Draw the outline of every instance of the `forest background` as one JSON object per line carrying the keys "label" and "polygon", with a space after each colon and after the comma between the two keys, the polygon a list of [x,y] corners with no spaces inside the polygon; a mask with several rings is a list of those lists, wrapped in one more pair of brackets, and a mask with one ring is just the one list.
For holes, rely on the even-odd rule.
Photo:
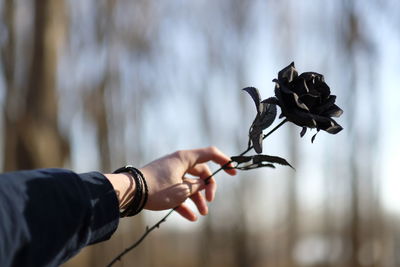
{"label": "forest background", "polygon": [[[312,145],[310,132],[301,140],[298,127],[284,127],[264,142],[265,153],[285,157],[297,170],[282,167],[240,173],[236,178],[218,174],[219,193],[207,216],[194,223],[188,223],[175,214],[116,266],[246,266],[269,266],[278,267],[307,266],[351,267],[366,266],[400,266],[400,177],[398,171],[400,156],[400,87],[400,2],[396,0],[340,0],[336,1],[256,0],[187,1],[121,0],[0,0],[0,105],[2,109],[0,139],[1,171],[50,167],[70,168],[78,172],[97,170],[108,172],[127,163],[140,166],[158,157],[176,150],[214,145],[230,155],[237,155],[246,148],[248,128],[254,116],[254,103],[240,89],[247,86],[256,86],[264,99],[273,95],[273,80],[279,70],[294,61],[299,72],[316,71],[323,74],[344,113],[338,121],[345,129],[336,136],[321,132]],[[119,228],[110,241],[87,248],[64,266],[103,266],[140,236],[146,226],[156,222],[164,213],[147,211],[138,216],[122,220]]]}

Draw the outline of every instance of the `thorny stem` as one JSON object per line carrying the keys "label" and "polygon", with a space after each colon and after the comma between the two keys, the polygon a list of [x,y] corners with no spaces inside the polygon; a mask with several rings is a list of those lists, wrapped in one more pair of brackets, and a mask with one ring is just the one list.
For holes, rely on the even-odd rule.
{"label": "thorny stem", "polygon": [[161,223],[165,222],[167,217],[171,215],[172,213],[176,208],[175,208],[173,209],[172,209],[159,221],[151,227],[150,228],[146,227],[146,230],[140,238],[133,244],[129,247],[127,248],[112,260],[107,266],[107,267],[111,267],[112,265],[118,261],[120,261],[123,256],[130,251],[139,245],[144,239],[147,235],[155,229],[160,227]]}
{"label": "thorny stem", "polygon": [[[159,221],[151,227],[146,227],[145,231],[139,239],[133,244],[129,247],[127,248],[117,256],[107,265],[107,267],[111,267],[112,265],[118,261],[120,261],[123,256],[130,251],[135,248],[144,240],[147,235],[155,229],[160,227],[161,223],[165,222],[166,220],[173,212],[177,207],[173,209],[172,209]],[[229,164],[230,164],[234,161],[231,160],[212,173],[211,175],[206,178],[205,179],[205,183],[208,184],[210,179],[222,170],[227,168]],[[288,121],[286,118],[285,119],[263,136],[263,140],[269,136],[284,124]],[[249,152],[253,147],[254,146],[249,146],[246,150],[242,152],[239,156],[242,156]]]}

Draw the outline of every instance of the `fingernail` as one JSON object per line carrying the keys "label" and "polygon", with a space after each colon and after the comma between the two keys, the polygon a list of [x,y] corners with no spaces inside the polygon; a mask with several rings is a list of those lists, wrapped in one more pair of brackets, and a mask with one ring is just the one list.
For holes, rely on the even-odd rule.
{"label": "fingernail", "polygon": [[208,209],[207,208],[203,211],[202,215],[204,216],[208,214]]}

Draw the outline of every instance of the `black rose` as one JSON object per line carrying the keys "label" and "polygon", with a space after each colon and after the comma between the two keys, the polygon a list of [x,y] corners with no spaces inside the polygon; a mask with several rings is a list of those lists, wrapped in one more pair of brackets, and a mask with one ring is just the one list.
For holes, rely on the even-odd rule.
{"label": "black rose", "polygon": [[317,131],[322,130],[334,135],[344,129],[335,121],[330,117],[338,117],[344,112],[335,104],[336,96],[331,94],[329,86],[325,83],[323,75],[313,72],[306,72],[298,75],[293,62],[278,73],[278,79],[272,80],[276,83],[275,90],[275,103],[279,105],[282,111],[281,117],[285,117],[290,121],[303,128],[301,136],[305,134],[307,128],[316,128]]}

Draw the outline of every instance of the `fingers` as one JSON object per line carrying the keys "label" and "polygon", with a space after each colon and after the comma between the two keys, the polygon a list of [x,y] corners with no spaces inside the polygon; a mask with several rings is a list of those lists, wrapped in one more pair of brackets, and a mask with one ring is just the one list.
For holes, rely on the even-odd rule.
{"label": "fingers", "polygon": [[[199,177],[204,180],[208,178],[212,175],[211,171],[208,166],[204,163],[200,163],[200,164],[195,165],[192,169],[188,170],[188,173]],[[207,201],[211,202],[214,199],[216,192],[217,185],[214,178],[212,177],[208,180],[208,184],[205,187],[205,193]],[[198,190],[202,190],[202,187],[201,189]]]}
{"label": "fingers", "polygon": [[[211,146],[212,147],[190,150],[186,151],[186,158],[188,161],[190,166],[194,166],[198,163],[203,163],[208,161],[212,161],[222,166],[226,164],[229,164],[226,166],[230,167],[234,167],[233,166],[230,162],[230,158],[215,147]],[[237,170],[233,169],[225,169],[224,171],[231,175],[235,175]]]}
{"label": "fingers", "polygon": [[187,193],[188,191],[188,196],[193,202],[196,206],[201,215],[206,215],[208,212],[208,208],[206,202],[206,200],[200,191],[204,187],[204,183],[202,180],[198,179],[192,179],[184,178],[183,184],[184,183],[188,188]]}
{"label": "fingers", "polygon": [[[206,215],[208,212],[208,208],[206,202],[206,201],[203,196],[200,192],[198,192],[189,197],[191,198],[191,199],[194,203],[199,211],[201,215]],[[190,221],[196,221],[197,217],[193,211],[189,208],[187,204],[183,203],[176,208],[175,209],[180,215]]]}
{"label": "fingers", "polygon": [[199,177],[202,179],[205,179],[212,175],[210,168],[204,163],[200,163],[198,164],[197,164],[192,168],[188,170],[188,173]]}
{"label": "fingers", "polygon": [[[178,174],[174,177],[183,182],[178,187],[182,189],[183,195],[174,203],[181,203],[175,210],[183,217],[191,221],[196,221],[197,217],[195,214],[186,204],[182,203],[185,199],[190,198],[197,208],[201,215],[206,215],[208,211],[207,201],[212,201],[215,196],[217,186],[211,171],[205,162],[212,161],[220,165],[224,170],[227,173],[234,176],[236,173],[230,158],[215,147],[207,147],[209,148],[204,148],[192,150],[178,151],[170,155],[174,160],[170,160],[179,168],[173,168]],[[179,179],[186,173],[199,177],[199,179],[193,179],[183,178],[183,181]],[[205,196],[199,191],[205,189]],[[180,181],[170,180],[175,183]],[[225,167],[233,167],[230,169],[224,168]],[[205,179],[208,182],[206,186]]]}
{"label": "fingers", "polygon": [[198,193],[195,193],[190,197],[193,202],[196,206],[198,210],[201,215],[207,215],[208,211],[208,209],[205,198],[204,197],[200,192],[196,192]]}
{"label": "fingers", "polygon": [[206,186],[205,194],[207,201],[211,202],[212,201],[214,200],[216,192],[217,186],[217,184],[214,178],[213,177],[208,180],[208,184]]}
{"label": "fingers", "polygon": [[186,204],[183,203],[176,208],[175,207],[175,211],[179,213],[180,215],[188,220],[193,222],[197,220],[197,216],[194,213]]}

